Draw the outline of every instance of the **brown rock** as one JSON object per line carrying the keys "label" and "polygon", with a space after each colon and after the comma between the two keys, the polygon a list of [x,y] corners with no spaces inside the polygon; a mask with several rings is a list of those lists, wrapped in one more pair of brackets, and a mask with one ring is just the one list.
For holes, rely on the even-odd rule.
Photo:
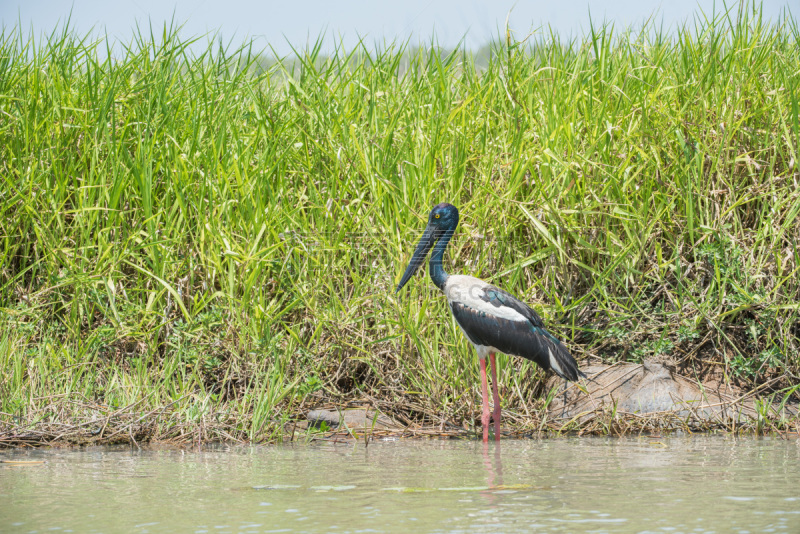
{"label": "brown rock", "polygon": [[372,410],[364,408],[353,408],[355,409],[333,410],[320,409],[312,410],[307,414],[308,424],[310,428],[322,426],[323,423],[327,424],[328,428],[333,430],[345,426],[351,430],[398,430],[400,427],[394,420],[382,413]]}
{"label": "brown rock", "polygon": [[[727,425],[756,420],[758,415],[753,399],[723,384],[702,384],[673,372],[661,363],[646,361],[642,364],[622,363],[609,366],[593,366],[582,369],[591,380],[582,381],[586,394],[572,383],[563,394],[563,380],[553,376],[548,382],[548,388],[557,387],[557,393],[548,407],[548,413],[552,418],[571,419],[584,423],[602,413],[613,411],[618,414],[635,417],[647,416],[653,419],[662,418],[662,427],[685,425],[694,426]],[[784,407],[786,417],[797,413],[796,407]]]}

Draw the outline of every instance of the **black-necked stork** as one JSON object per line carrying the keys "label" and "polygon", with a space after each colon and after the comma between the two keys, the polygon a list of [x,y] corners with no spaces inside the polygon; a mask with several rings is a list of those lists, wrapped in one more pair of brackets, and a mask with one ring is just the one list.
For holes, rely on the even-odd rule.
{"label": "black-necked stork", "polygon": [[430,276],[434,283],[446,296],[453,316],[463,332],[475,347],[479,357],[482,386],[482,408],[483,440],[488,442],[488,429],[490,417],[486,368],[487,355],[491,365],[495,439],[499,441],[501,412],[497,382],[495,353],[500,352],[522,357],[534,362],[545,370],[551,369],[559,376],[572,382],[586,376],[578,369],[575,359],[561,342],[546,330],[540,316],[526,304],[507,292],[472,276],[462,275],[448,275],[443,269],[442,262],[444,252],[459,222],[459,213],[456,207],[448,203],[442,203],[435,206],[430,213],[427,226],[399,283],[396,292],[400,291],[422,265],[428,252],[433,248],[429,266]]}

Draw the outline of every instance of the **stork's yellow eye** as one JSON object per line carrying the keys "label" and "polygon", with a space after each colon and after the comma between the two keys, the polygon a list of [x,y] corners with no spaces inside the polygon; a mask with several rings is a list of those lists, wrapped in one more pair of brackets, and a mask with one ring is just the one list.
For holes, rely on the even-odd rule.
{"label": "stork's yellow eye", "polygon": [[440,218],[440,215],[439,214],[435,214],[435,218],[438,219]]}

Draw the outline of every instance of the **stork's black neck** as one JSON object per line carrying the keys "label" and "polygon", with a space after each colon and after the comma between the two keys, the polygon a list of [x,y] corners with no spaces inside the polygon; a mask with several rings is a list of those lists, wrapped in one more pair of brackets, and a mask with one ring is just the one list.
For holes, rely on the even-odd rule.
{"label": "stork's black neck", "polygon": [[455,228],[445,230],[442,236],[434,246],[429,265],[430,276],[435,285],[441,290],[444,291],[445,284],[449,276],[444,270],[442,265],[444,252],[454,232]]}

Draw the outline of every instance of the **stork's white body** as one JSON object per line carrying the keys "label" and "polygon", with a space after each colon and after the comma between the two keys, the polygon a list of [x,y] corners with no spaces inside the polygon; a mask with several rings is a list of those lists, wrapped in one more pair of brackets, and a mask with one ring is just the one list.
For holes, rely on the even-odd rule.
{"label": "stork's white body", "polygon": [[[565,366],[574,368],[574,361],[560,342],[546,331],[538,315],[522,301],[482,280],[468,275],[451,275],[446,280],[443,290],[455,319],[464,334],[473,344],[480,359],[485,359],[490,353],[501,352],[527,358],[537,363],[545,369],[550,368],[560,376],[569,379],[576,379],[577,368],[569,369],[565,374]],[[497,344],[483,343],[479,340],[497,340]]]}
{"label": "stork's white body", "polygon": [[[497,308],[487,302],[485,289],[491,287],[486,281],[467,275],[450,275],[445,284],[444,293],[452,312],[454,302],[460,304],[485,314],[513,321],[527,322],[526,318],[518,312],[510,308],[505,307]],[[480,359],[485,359],[490,353],[502,352],[497,348],[472,342]],[[456,319],[457,323],[467,339],[471,341],[470,335],[466,331],[461,323]]]}
{"label": "stork's white body", "polygon": [[444,293],[449,303],[458,302],[483,313],[499,318],[519,322],[528,322],[527,318],[518,311],[508,306],[494,306],[487,301],[486,290],[495,288],[483,280],[467,275],[450,275],[445,284]]}

